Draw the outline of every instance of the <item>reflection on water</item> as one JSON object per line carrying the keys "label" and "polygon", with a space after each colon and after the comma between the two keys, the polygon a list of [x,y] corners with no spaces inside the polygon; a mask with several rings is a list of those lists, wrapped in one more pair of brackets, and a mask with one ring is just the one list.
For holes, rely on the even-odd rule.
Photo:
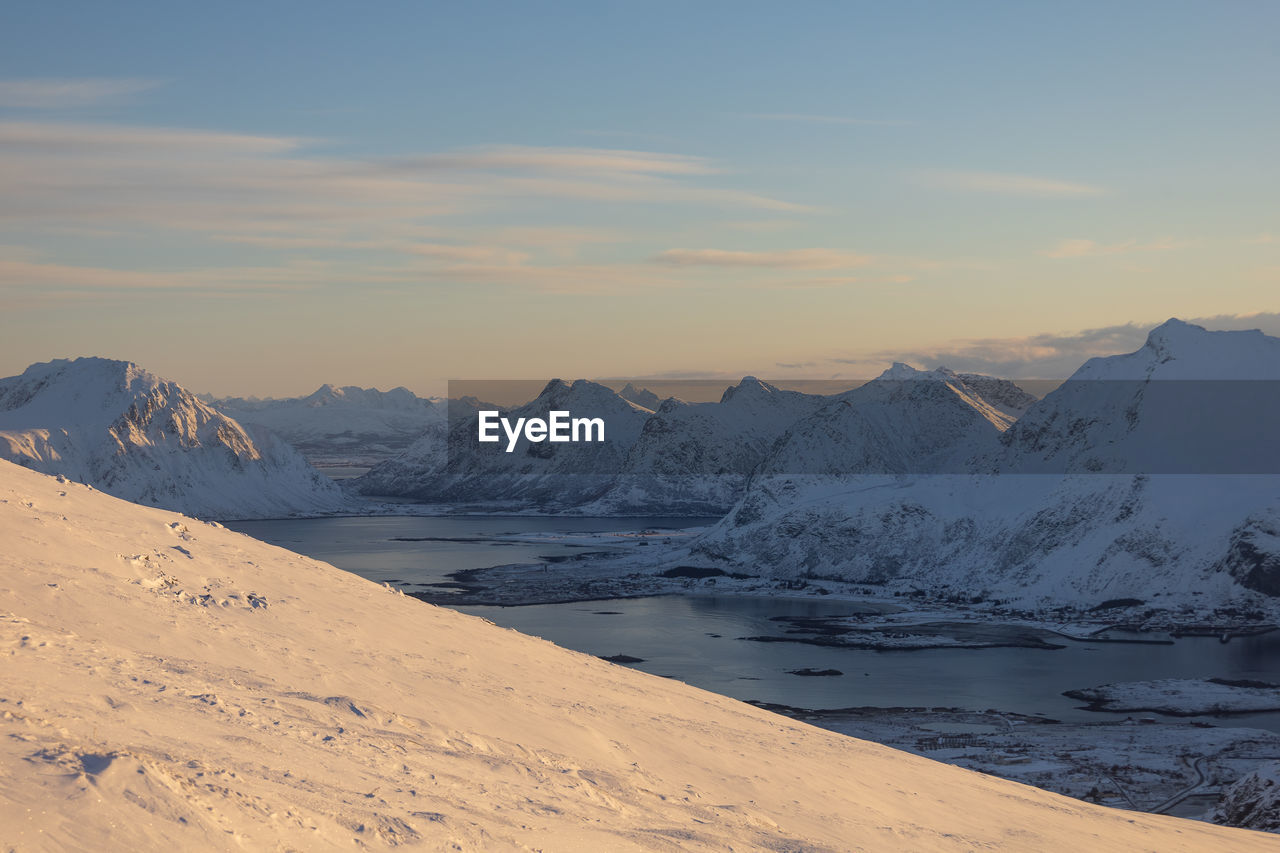
{"label": "reflection on water", "polygon": [[[1062,691],[1119,681],[1220,677],[1280,681],[1280,632],[1220,643],[1216,638],[1184,638],[1171,645],[1070,642],[1058,651],[1025,648],[941,649],[890,652],[742,641],[738,637],[781,633],[787,628],[774,617],[801,618],[867,612],[862,602],[708,595],[659,597],[516,607],[465,607],[461,610],[580,651],[599,656],[622,654],[644,659],[633,667],[735,697],[810,708],[833,708],[857,706],[993,709],[1082,721],[1108,719],[1111,715],[1080,711]],[[382,517],[239,522],[228,526],[379,582],[435,583],[456,570],[535,560],[583,550],[562,544],[488,542],[489,538],[515,533],[546,532],[574,533],[683,526],[707,521],[675,518],[589,519],[499,517]],[[1233,718],[1237,724],[1280,730],[1280,713]],[[840,670],[837,677],[798,677],[787,672],[801,668]]]}

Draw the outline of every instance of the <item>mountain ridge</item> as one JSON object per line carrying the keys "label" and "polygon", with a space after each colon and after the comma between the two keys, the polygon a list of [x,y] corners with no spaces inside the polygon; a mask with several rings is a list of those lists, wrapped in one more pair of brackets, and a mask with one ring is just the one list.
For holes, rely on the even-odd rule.
{"label": "mountain ridge", "polygon": [[260,430],[248,430],[174,382],[160,378],[131,362],[90,357],[33,364],[19,376],[0,379],[0,456],[36,470],[88,483],[119,497],[207,517],[232,518],[330,512],[348,504],[331,480],[313,470],[290,445]]}

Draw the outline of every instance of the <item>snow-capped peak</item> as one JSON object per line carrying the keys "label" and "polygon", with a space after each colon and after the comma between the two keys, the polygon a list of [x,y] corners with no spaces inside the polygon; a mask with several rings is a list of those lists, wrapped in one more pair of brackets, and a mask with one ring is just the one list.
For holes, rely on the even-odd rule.
{"label": "snow-capped peak", "polygon": [[623,398],[645,408],[656,411],[662,403],[662,399],[655,393],[645,388],[638,388],[629,381],[622,390],[617,393]]}
{"label": "snow-capped peak", "polygon": [[554,378],[549,381],[538,394],[538,399],[570,389],[570,384],[559,378]]}
{"label": "snow-capped peak", "polygon": [[760,398],[780,391],[776,387],[760,380],[753,376],[745,376],[738,384],[727,388],[723,393],[720,402],[726,403],[733,399]]}
{"label": "snow-capped peak", "polygon": [[132,363],[99,358],[84,358],[31,365],[22,375],[0,380],[0,456],[45,473],[62,474],[120,497],[204,516],[229,517],[336,509],[344,503],[333,482],[314,471],[291,447],[266,435],[251,436],[239,423],[218,411],[175,382],[165,380]]}
{"label": "snow-capped peak", "polygon": [[885,370],[876,378],[877,380],[894,381],[940,378],[938,371],[923,371],[902,362],[894,362],[891,367]]}
{"label": "snow-capped peak", "polygon": [[1268,336],[1259,330],[1215,331],[1174,318],[1151,330],[1143,347],[1133,353],[1089,359],[1070,380],[1280,380],[1280,338]]}

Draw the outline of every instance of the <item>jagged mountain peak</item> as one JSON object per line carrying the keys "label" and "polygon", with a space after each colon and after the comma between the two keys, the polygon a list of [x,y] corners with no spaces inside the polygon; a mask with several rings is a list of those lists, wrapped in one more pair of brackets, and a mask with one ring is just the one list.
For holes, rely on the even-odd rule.
{"label": "jagged mountain peak", "polygon": [[1151,330],[1144,345],[1133,353],[1091,358],[1071,377],[1071,381],[1086,380],[1280,380],[1280,338],[1267,335],[1260,330],[1209,330],[1201,326],[1173,318]]}
{"label": "jagged mountain peak", "polygon": [[163,380],[131,361],[91,356],[66,359],[53,359],[47,362],[39,362],[28,366],[18,378],[28,381],[37,381],[44,380],[57,376],[107,378],[117,381],[121,390],[139,381],[151,385],[160,384]]}
{"label": "jagged mountain peak", "polygon": [[559,378],[550,379],[537,396],[537,399],[543,398],[553,394],[560,393],[569,389],[571,385],[564,380]]}
{"label": "jagged mountain peak", "polygon": [[0,380],[0,412],[7,412],[6,425],[8,429],[43,428],[74,428],[81,425],[104,426],[132,408],[145,412],[149,418],[159,409],[192,412],[202,421],[220,417],[211,406],[177,383],[158,376],[132,362],[96,357],[82,357],[32,364],[20,375]]}
{"label": "jagged mountain peak", "polygon": [[745,376],[740,382],[727,388],[722,395],[720,402],[727,403],[732,400],[763,399],[774,395],[786,393],[776,387],[753,376]]}
{"label": "jagged mountain peak", "polygon": [[645,388],[639,388],[629,381],[618,394],[624,399],[648,409],[656,411],[662,403],[662,399],[655,393]]}
{"label": "jagged mountain peak", "polygon": [[551,379],[535,399],[516,409],[531,407],[539,410],[549,405],[553,406],[584,405],[591,403],[597,403],[607,400],[625,404],[629,406],[634,405],[620,397],[617,392],[605,385],[586,379],[579,378],[570,382],[560,379]]}
{"label": "jagged mountain peak", "polygon": [[875,380],[896,381],[932,378],[937,378],[937,372],[921,370],[903,362],[893,362],[892,366],[883,371]]}
{"label": "jagged mountain peak", "polygon": [[0,380],[0,456],[45,473],[65,475],[122,498],[206,516],[239,517],[336,508],[344,503],[333,482],[311,469],[295,450],[266,435],[251,436],[242,426],[177,383],[162,378],[131,362],[92,357],[33,364],[21,375]]}
{"label": "jagged mountain peak", "polygon": [[[375,387],[366,388],[352,385],[341,386],[325,383],[312,393],[300,399],[303,404],[312,408],[324,406],[337,405],[381,408],[398,407],[420,407],[430,403],[429,399],[421,398],[402,386],[398,386],[388,391],[382,391]],[[272,405],[287,406],[297,402],[297,398],[287,398],[280,400],[271,400]],[[239,401],[232,399],[226,401],[233,409]]]}
{"label": "jagged mountain peak", "polygon": [[1176,351],[1200,345],[1208,331],[1204,327],[1186,322],[1176,318],[1171,318],[1150,331],[1144,345],[1144,349],[1149,349],[1162,359],[1176,357]]}

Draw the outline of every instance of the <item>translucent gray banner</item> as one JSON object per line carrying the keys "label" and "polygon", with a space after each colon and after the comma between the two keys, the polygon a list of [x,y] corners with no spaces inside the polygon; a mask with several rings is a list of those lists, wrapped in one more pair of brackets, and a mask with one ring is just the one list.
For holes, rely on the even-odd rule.
{"label": "translucent gray banner", "polygon": [[872,381],[650,380],[451,380],[442,472],[453,478],[576,476],[590,481],[610,477],[745,477],[753,475],[1065,474],[1280,474],[1280,380],[1084,380],[1021,382],[929,373],[906,379],[880,378]]}

